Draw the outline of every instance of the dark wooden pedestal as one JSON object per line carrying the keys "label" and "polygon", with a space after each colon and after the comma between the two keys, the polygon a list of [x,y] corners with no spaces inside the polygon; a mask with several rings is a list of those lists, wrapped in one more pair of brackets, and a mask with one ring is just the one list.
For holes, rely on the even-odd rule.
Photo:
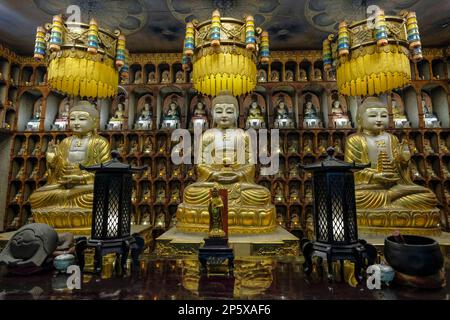
{"label": "dark wooden pedestal", "polygon": [[233,274],[234,266],[234,254],[233,249],[228,246],[228,238],[204,238],[205,242],[204,246],[200,247],[198,256],[200,264],[200,271],[203,275],[208,273],[207,265],[221,265],[226,258],[228,261],[228,274]]}

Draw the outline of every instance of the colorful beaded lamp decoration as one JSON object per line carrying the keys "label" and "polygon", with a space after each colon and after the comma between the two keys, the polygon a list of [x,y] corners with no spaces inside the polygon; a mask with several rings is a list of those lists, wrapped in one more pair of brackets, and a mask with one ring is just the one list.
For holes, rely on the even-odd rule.
{"label": "colorful beaded lamp decoration", "polygon": [[113,96],[117,94],[119,73],[125,64],[125,37],[118,29],[112,33],[99,27],[95,19],[91,19],[89,24],[74,22],[64,21],[62,15],[55,15],[52,23],[37,27],[34,57],[38,62],[48,58],[48,71],[47,80],[50,87],[54,90],[70,95],[91,98],[104,98]]}
{"label": "colorful beaded lamp decoration", "polygon": [[422,52],[417,20],[415,12],[403,12],[398,16],[386,16],[383,10],[378,9],[373,16],[368,19],[348,24],[344,21],[339,24],[338,36],[330,35],[323,43],[324,70],[329,70],[336,67],[337,83],[340,94],[350,96],[362,96],[380,94],[407,85],[411,79],[410,60],[417,62],[422,59]]}
{"label": "colorful beaded lamp decoration", "polygon": [[183,61],[183,70],[189,69],[192,61],[193,72],[192,76],[195,89],[203,94],[215,96],[220,92],[225,90],[231,92],[235,97],[252,91],[256,85],[257,68],[258,56],[260,62],[264,64],[269,62],[269,37],[267,32],[263,32],[261,28],[255,28],[253,16],[246,16],[244,21],[232,18],[221,17],[219,11],[215,10],[212,14],[212,19],[199,23],[195,21],[186,23],[186,34],[184,42]]}

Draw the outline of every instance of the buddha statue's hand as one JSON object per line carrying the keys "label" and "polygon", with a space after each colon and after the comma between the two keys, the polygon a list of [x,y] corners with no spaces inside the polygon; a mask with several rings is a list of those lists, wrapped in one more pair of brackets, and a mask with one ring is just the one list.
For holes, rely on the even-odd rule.
{"label": "buddha statue's hand", "polygon": [[370,182],[373,183],[377,183],[386,186],[386,187],[391,186],[395,184],[399,181],[399,177],[391,173],[384,173],[376,172],[378,173],[374,173],[372,177]]}
{"label": "buddha statue's hand", "polygon": [[239,174],[238,174],[234,172],[214,172],[211,176],[210,180],[217,182],[227,184],[233,183],[238,181],[240,177]]}
{"label": "buddha statue's hand", "polygon": [[64,176],[57,182],[64,186],[68,188],[70,188],[76,185],[84,184],[84,179],[82,176],[76,175],[68,175]]}

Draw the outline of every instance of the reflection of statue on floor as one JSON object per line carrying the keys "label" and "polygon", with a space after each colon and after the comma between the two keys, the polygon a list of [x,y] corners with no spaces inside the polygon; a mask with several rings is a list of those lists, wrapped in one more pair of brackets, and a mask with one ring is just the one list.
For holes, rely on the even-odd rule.
{"label": "reflection of statue on floor", "polygon": [[[236,98],[225,93],[214,98],[212,105],[213,128],[206,131],[201,138],[199,154],[200,162],[197,166],[198,176],[197,182],[186,187],[184,191],[183,203],[178,206],[177,215],[177,228],[182,231],[208,232],[209,222],[208,204],[210,196],[210,189],[215,187],[219,189],[227,189],[228,193],[229,233],[259,233],[270,232],[275,229],[275,209],[271,202],[271,196],[270,191],[263,187],[254,183],[255,171],[255,166],[251,161],[253,152],[249,135],[241,129],[237,129],[238,109],[238,102]],[[242,150],[242,156],[238,154],[238,150]]]}
{"label": "reflection of statue on floor", "polygon": [[86,101],[81,101],[70,110],[70,125],[73,135],[64,139],[57,147],[53,143],[49,143],[46,155],[48,179],[46,185],[36,190],[29,199],[35,221],[39,223],[46,223],[56,228],[59,233],[65,230],[75,233],[90,233],[94,174],[81,170],[79,164],[89,166],[108,161],[110,157],[110,147],[108,141],[96,133],[99,119],[99,114],[95,107]]}
{"label": "reflection of statue on floor", "polygon": [[409,174],[410,151],[407,142],[399,143],[397,137],[384,131],[388,124],[388,111],[386,106],[379,98],[368,97],[358,109],[357,119],[360,132],[352,135],[346,140],[345,161],[363,164],[371,163],[372,167],[359,171],[355,173],[356,191],[356,204],[359,216],[358,226],[370,229],[374,227],[389,228],[401,228],[401,230],[425,231],[436,231],[439,220],[439,211],[436,207],[437,203],[436,196],[431,190],[413,183]]}

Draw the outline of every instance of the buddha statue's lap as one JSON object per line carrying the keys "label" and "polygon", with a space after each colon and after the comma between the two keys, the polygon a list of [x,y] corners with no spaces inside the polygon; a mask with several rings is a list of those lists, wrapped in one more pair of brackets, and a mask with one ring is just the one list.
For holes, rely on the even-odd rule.
{"label": "buddha statue's lap", "polygon": [[37,189],[29,198],[31,204],[33,216],[36,222],[41,222],[49,224],[61,232],[67,231],[85,234],[90,232],[93,197],[93,189],[94,175],[80,169],[79,164],[87,166],[108,161],[111,153],[108,141],[95,133],[95,128],[98,124],[98,112],[87,102],[82,102],[70,110],[70,125],[75,135],[65,138],[59,145],[49,145],[46,156],[47,163],[48,179],[46,185]]}
{"label": "buddha statue's lap", "polygon": [[[236,129],[237,102],[234,97],[226,95],[220,95],[213,100],[212,114],[215,128],[205,131],[201,138],[199,155],[201,160],[197,167],[198,178],[196,182],[186,187],[184,191],[183,203],[179,205],[177,213],[177,228],[183,231],[207,232],[209,228],[209,216],[208,205],[210,198],[210,190],[215,188],[228,190],[228,223],[230,233],[260,233],[273,231],[275,227],[275,209],[271,201],[271,195],[268,189],[254,183],[255,166],[250,163],[251,155],[250,137],[241,129]],[[242,158],[238,155],[237,150],[242,150]],[[227,113],[228,119],[223,119]]]}
{"label": "buddha statue's lap", "polygon": [[387,107],[377,98],[369,97],[358,110],[358,124],[361,131],[348,137],[345,150],[345,160],[350,162],[354,161],[361,164],[371,163],[371,167],[362,170],[355,173],[355,187],[356,205],[358,212],[358,227],[368,231],[380,231],[389,232],[397,229],[404,233],[438,233],[439,211],[436,207],[438,202],[436,196],[430,189],[413,183],[410,176],[409,169],[410,153],[408,145],[404,142],[400,143],[395,135],[383,131],[387,123]]}

